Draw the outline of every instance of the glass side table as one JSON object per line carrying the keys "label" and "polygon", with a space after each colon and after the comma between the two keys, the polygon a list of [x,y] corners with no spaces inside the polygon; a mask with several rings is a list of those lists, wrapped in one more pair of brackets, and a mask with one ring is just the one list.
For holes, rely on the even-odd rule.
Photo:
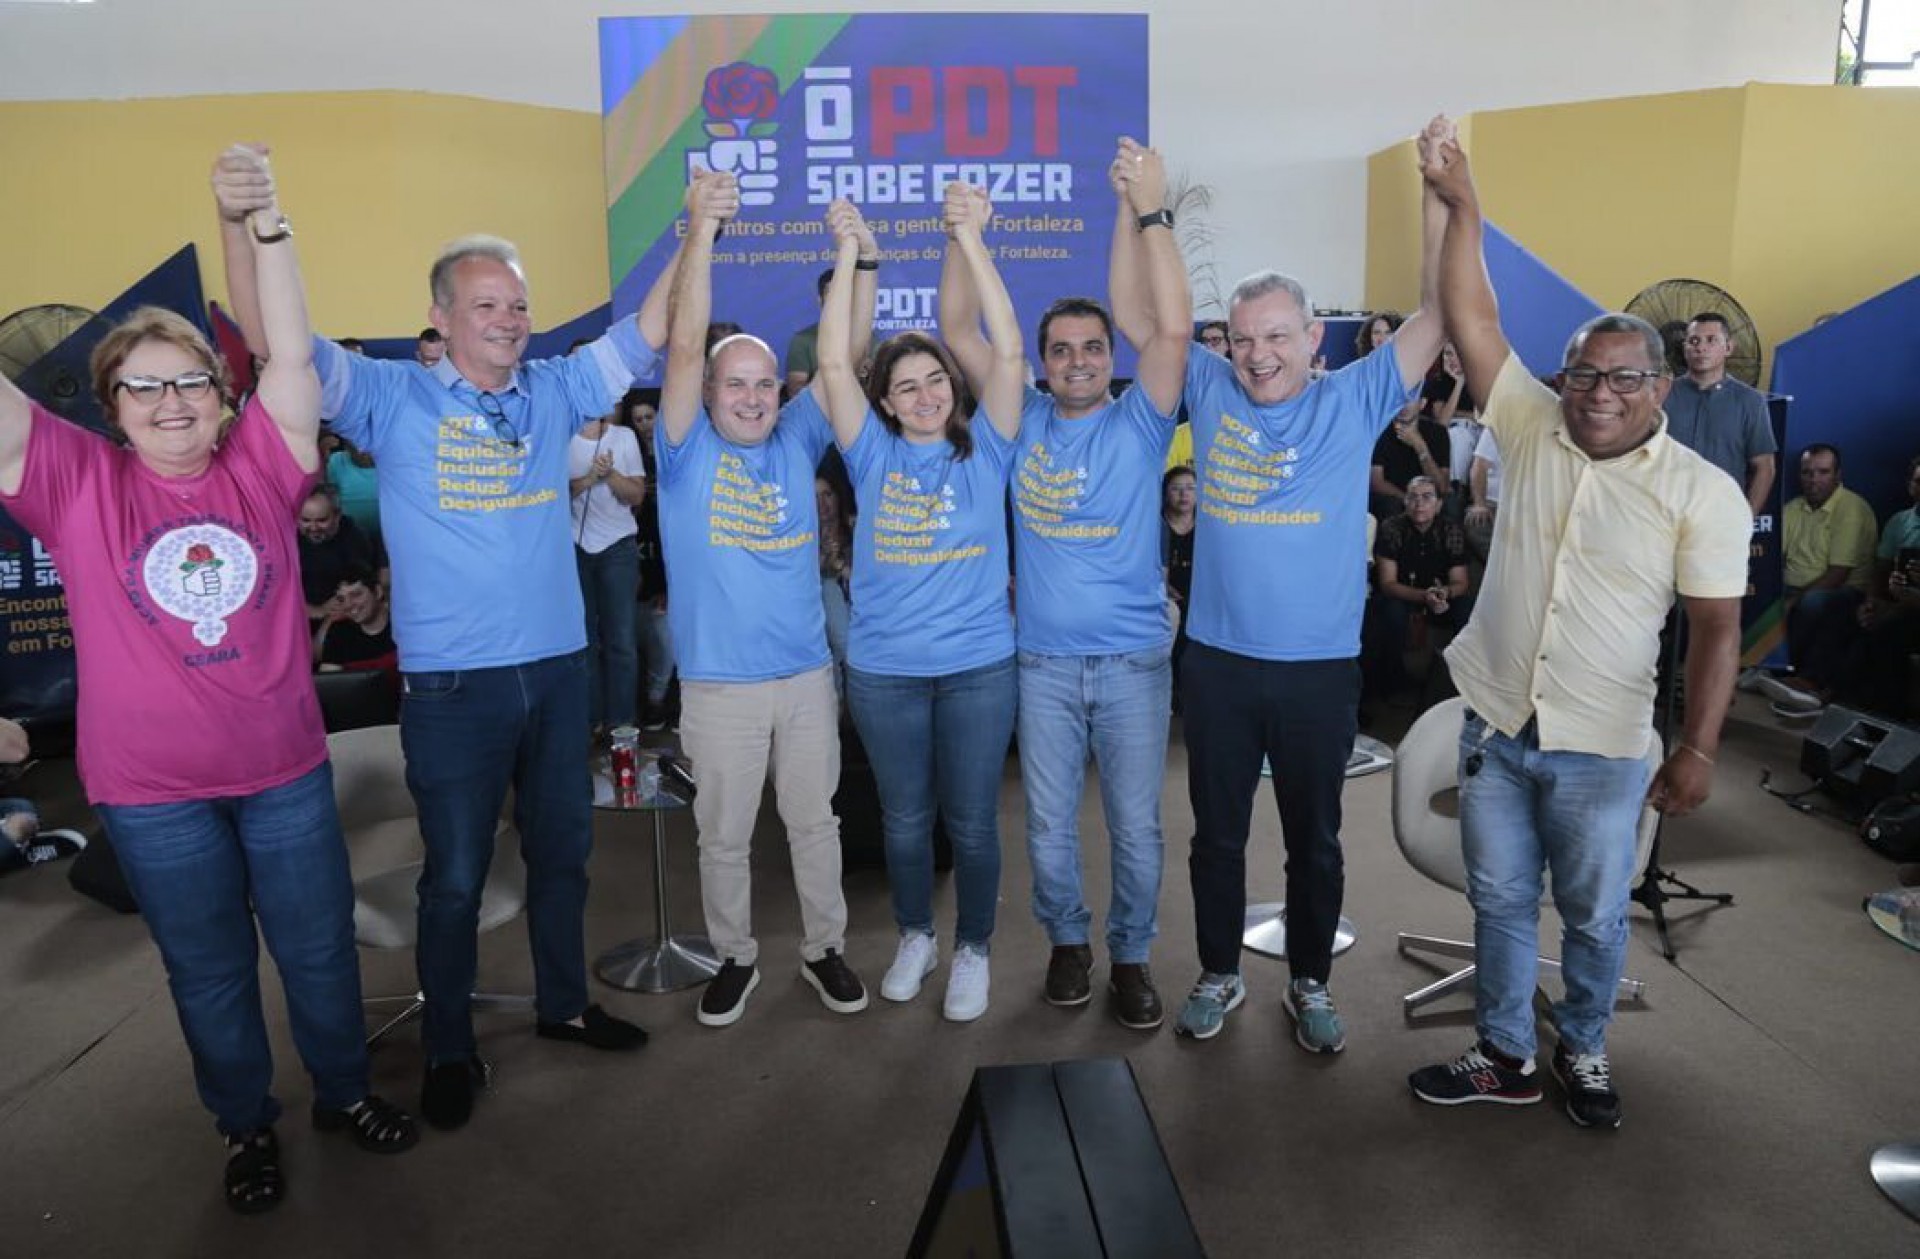
{"label": "glass side table", "polygon": [[627,990],[655,994],[678,991],[705,983],[720,969],[718,959],[705,935],[673,934],[669,919],[665,820],[668,813],[687,808],[689,803],[661,784],[652,794],[623,796],[616,792],[607,767],[603,762],[593,773],[594,809],[617,813],[651,815],[655,859],[654,898],[656,932],[653,936],[634,939],[610,949],[595,961],[595,973],[603,982]]}

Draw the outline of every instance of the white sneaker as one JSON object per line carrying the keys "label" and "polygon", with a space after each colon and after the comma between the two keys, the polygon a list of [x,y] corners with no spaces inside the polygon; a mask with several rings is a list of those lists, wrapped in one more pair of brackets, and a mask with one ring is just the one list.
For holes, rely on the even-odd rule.
{"label": "white sneaker", "polygon": [[890,1001],[906,1002],[918,995],[924,978],[936,968],[938,963],[937,943],[934,936],[917,931],[902,932],[895,959],[883,978],[880,991],[882,996]]}
{"label": "white sneaker", "polygon": [[969,1022],[979,1018],[988,1008],[990,982],[989,955],[964,944],[955,948],[943,1009],[944,1016],[948,1021]]}
{"label": "white sneaker", "polygon": [[1756,684],[1760,692],[1781,707],[1791,710],[1810,711],[1822,707],[1822,702],[1816,694],[1794,687],[1774,677],[1766,676],[1757,680]]}

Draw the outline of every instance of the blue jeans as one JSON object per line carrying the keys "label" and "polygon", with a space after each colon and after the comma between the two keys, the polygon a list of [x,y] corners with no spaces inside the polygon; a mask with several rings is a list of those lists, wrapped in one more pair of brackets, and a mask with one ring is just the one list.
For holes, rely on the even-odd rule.
{"label": "blue jeans", "polygon": [[459,671],[406,673],[400,721],[408,785],[415,801],[426,853],[419,885],[417,968],[425,1003],[423,1038],[429,1065],[471,1057],[476,1049],[469,1004],[476,973],[476,937],[480,899],[493,856],[495,830],[509,782],[514,788],[514,818],[527,871],[527,919],[534,964],[537,1018],[548,1023],[572,1020],[587,1006],[583,921],[591,840],[591,806],[586,651],[513,666]]}
{"label": "blue jeans", "polygon": [[1089,750],[1095,761],[1111,848],[1112,888],[1106,939],[1112,962],[1146,963],[1156,927],[1163,858],[1160,804],[1168,736],[1171,678],[1168,650],[1164,648],[1098,656],[1019,655],[1019,748],[1027,805],[1028,850],[1033,872],[1033,911],[1053,945],[1083,945],[1089,942],[1091,915],[1084,901],[1077,821]]}
{"label": "blue jeans", "polygon": [[589,723],[614,727],[635,725],[639,665],[635,595],[639,579],[639,556],[635,538],[630,535],[593,554],[575,547],[576,562],[585,608],[585,624],[590,664]]}
{"label": "blue jeans", "polygon": [[315,1104],[344,1109],[368,1094],[368,1065],[353,922],[354,894],[334,798],[331,766],[325,763],[291,782],[247,796],[153,805],[101,805],[96,807],[165,964],[178,1017],[189,1047],[198,1093],[224,1135],[271,1125],[282,1112],[271,1091],[273,1067],[259,989],[256,919],[280,974],[295,1045],[314,1082]]}
{"label": "blue jeans", "polygon": [[640,603],[638,614],[644,649],[646,701],[657,708],[666,701],[676,664],[674,647],[667,613],[650,599]]}
{"label": "blue jeans", "polygon": [[985,951],[994,930],[1001,861],[997,820],[999,790],[1018,699],[1014,658],[937,678],[905,677],[868,673],[849,666],[846,696],[875,776],[882,807],[885,850],[895,919],[901,931],[934,932],[932,826],[937,808],[953,846],[957,912],[956,942]]}
{"label": "blue jeans", "polygon": [[1537,728],[1531,721],[1517,738],[1500,734],[1468,710],[1460,741],[1460,814],[1469,898],[1475,913],[1477,1026],[1480,1036],[1502,1052],[1521,1059],[1534,1055],[1537,1038],[1532,1002],[1537,980],[1538,924],[1543,870],[1551,870],[1554,903],[1564,923],[1560,959],[1567,996],[1551,1010],[1561,1042],[1573,1053],[1603,1053],[1618,981],[1624,971],[1629,895],[1635,873],[1637,829],[1650,774],[1643,760],[1539,749]]}

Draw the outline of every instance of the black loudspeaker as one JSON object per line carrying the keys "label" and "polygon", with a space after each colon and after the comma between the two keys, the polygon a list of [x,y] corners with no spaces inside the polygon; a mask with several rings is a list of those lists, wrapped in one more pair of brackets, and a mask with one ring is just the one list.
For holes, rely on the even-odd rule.
{"label": "black loudspeaker", "polygon": [[88,845],[76,855],[68,872],[69,885],[76,891],[119,913],[134,914],[139,912],[138,905],[128,885],[109,836],[103,825],[89,830]]}
{"label": "black loudspeaker", "polygon": [[976,1069],[907,1255],[911,1259],[1198,1259],[1204,1254],[1128,1062],[1106,1059]]}
{"label": "black loudspeaker", "polygon": [[1806,737],[1801,748],[1800,770],[1832,795],[1859,810],[1867,810],[1889,796],[1920,788],[1920,731],[1835,705],[1829,705]]}

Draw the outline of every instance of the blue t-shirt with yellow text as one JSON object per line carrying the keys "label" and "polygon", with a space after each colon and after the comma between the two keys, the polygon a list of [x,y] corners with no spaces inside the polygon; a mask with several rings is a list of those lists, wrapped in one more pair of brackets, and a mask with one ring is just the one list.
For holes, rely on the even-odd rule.
{"label": "blue t-shirt with yellow text", "polygon": [[1159,484],[1173,430],[1173,417],[1160,415],[1137,381],[1116,400],[1093,414],[1070,420],[1060,416],[1055,400],[1038,390],[1027,391],[1012,482],[1016,527],[1017,636],[1020,650],[1042,655],[1104,655],[1164,648],[1172,642],[1158,542],[1161,527]]}
{"label": "blue t-shirt with yellow text", "polygon": [[935,677],[993,664],[1014,654],[1014,638],[1008,588],[1007,485],[1016,450],[979,414],[970,428],[974,446],[968,459],[958,459],[951,443],[914,444],[892,434],[870,409],[856,441],[842,453],[855,490],[857,509],[848,664],[865,672],[892,676]]}
{"label": "blue t-shirt with yellow text", "polygon": [[1375,439],[1414,392],[1402,382],[1395,353],[1374,353],[1306,386],[1300,394],[1280,404],[1258,407],[1247,398],[1228,361],[1207,353],[1189,355],[1185,399],[1191,416],[1199,487],[1188,636],[1215,648],[1258,659],[1292,661],[1351,658],[1357,654],[1366,583],[1368,474]]}
{"label": "blue t-shirt with yellow text", "polygon": [[668,445],[664,425],[655,426],[655,443],[659,473],[659,520],[668,580],[668,614],[679,673],[687,681],[749,683],[787,677],[825,666],[829,661],[820,583],[814,470],[831,440],[830,426],[810,391],[803,391],[784,407],[769,437],[754,446],[742,446],[720,436],[703,407],[680,445]]}

